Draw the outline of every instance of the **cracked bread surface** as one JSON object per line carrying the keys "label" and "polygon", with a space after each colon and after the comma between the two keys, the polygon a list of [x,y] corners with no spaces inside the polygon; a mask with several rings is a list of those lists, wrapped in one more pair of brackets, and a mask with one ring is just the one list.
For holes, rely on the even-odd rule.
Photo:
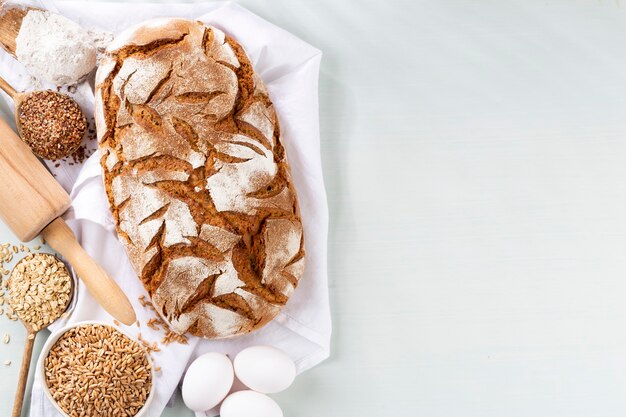
{"label": "cracked bread surface", "polygon": [[96,121],[106,192],[119,237],[126,249],[133,266],[152,299],[154,306],[175,332],[192,334],[206,338],[223,338],[247,333],[263,326],[273,319],[288,300],[303,273],[305,258],[303,233],[297,199],[281,139],[278,119],[265,87],[239,44],[218,29],[185,19],[157,19],[130,29],[116,38],[110,46],[96,76]]}

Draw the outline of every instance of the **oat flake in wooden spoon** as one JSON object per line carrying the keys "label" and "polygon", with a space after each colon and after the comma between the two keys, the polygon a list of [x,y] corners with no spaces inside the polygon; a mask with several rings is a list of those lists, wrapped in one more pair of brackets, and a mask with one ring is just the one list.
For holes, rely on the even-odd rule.
{"label": "oat flake in wooden spoon", "polygon": [[25,327],[28,334],[25,345],[12,416],[20,417],[23,403],[26,384],[28,377],[35,337],[38,332],[58,319],[65,311],[70,303],[73,292],[73,281],[66,265],[53,255],[44,253],[38,253],[28,255],[17,263],[10,274],[8,282],[9,297],[8,301],[11,308]]}
{"label": "oat flake in wooden spoon", "polygon": [[14,100],[15,106],[15,118],[18,131],[22,139],[32,150],[39,157],[50,160],[62,159],[73,154],[81,145],[87,126],[87,121],[78,104],[70,96],[49,90],[22,93],[17,91],[0,76],[0,88]]}

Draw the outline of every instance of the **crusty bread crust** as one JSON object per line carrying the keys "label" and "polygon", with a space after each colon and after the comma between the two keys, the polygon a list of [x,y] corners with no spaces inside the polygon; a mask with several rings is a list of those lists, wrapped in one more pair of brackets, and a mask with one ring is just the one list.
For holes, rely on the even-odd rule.
{"label": "crusty bread crust", "polygon": [[209,338],[223,338],[250,332],[264,325],[276,316],[296,287],[304,269],[304,240],[297,199],[281,139],[278,119],[264,85],[256,75],[243,49],[236,41],[217,29],[185,19],[159,19],[147,22],[120,35],[109,48],[97,74],[96,99],[96,119],[106,191],[119,236],[137,273],[152,298],[153,304],[174,331]]}
{"label": "crusty bread crust", "polygon": [[160,41],[178,39],[183,34],[188,33],[196,22],[180,18],[157,18],[139,24],[128,29],[120,34],[108,45],[107,50],[108,54],[114,54],[121,49],[126,48],[131,45],[143,46],[156,41]]}

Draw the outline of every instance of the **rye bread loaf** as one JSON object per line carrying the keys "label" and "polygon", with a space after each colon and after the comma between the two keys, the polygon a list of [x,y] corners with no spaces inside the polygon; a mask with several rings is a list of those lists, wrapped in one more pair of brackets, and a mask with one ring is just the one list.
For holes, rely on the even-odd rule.
{"label": "rye bread loaf", "polygon": [[222,338],[247,333],[268,323],[286,303],[302,276],[304,265],[304,240],[297,200],[280,133],[277,116],[266,89],[240,45],[218,29],[185,19],[159,19],[147,22],[122,34],[110,45],[97,73],[96,86],[96,119],[105,186],[117,231],[134,268],[150,295],[154,306],[174,331],[209,338]]}

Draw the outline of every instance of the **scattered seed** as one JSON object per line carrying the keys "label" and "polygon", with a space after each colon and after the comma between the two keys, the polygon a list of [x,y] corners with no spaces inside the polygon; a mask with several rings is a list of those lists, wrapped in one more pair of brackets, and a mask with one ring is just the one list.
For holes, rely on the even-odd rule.
{"label": "scattered seed", "polygon": [[156,330],[162,329],[165,333],[165,335],[161,341],[162,344],[168,345],[174,342],[185,345],[189,344],[186,336],[178,334],[172,331],[167,324],[158,314],[151,301],[147,299],[144,295],[137,298],[143,307],[146,307],[153,312],[156,316],[149,320],[147,324],[151,329]]}
{"label": "scattered seed", "polygon": [[3,338],[2,340],[4,344],[8,344],[10,341],[10,335],[8,334],[4,334]]}

